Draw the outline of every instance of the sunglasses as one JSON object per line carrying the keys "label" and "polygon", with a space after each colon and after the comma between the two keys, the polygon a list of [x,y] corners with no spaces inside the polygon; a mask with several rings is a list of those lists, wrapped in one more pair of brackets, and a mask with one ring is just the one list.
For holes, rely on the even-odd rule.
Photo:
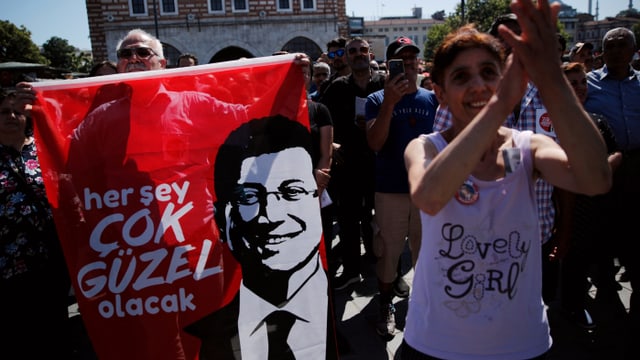
{"label": "sunglasses", "polygon": [[341,57],[345,55],[345,50],[343,49],[338,49],[338,50],[330,52],[327,54],[330,59],[333,59],[337,57]]}
{"label": "sunglasses", "polygon": [[328,76],[328,73],[314,73],[313,77],[314,76],[315,77],[326,76],[324,77]]}
{"label": "sunglasses", "polygon": [[117,50],[117,57],[120,59],[128,59],[132,57],[134,53],[137,57],[142,59],[146,59],[152,56],[158,56],[151,48],[145,47],[136,47],[134,48],[125,48]]}
{"label": "sunglasses", "polygon": [[348,49],[349,54],[355,54],[359,49],[360,53],[365,54],[369,53],[369,47],[364,47],[364,46],[359,48],[353,47]]}

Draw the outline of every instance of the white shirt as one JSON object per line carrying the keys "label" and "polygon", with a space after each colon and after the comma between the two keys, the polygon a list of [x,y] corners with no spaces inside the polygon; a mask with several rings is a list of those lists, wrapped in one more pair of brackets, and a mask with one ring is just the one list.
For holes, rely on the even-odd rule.
{"label": "white shirt", "polygon": [[288,302],[283,306],[279,308],[266,301],[249,289],[242,283],[240,287],[240,306],[238,326],[242,359],[247,360],[267,360],[268,354],[268,339],[264,319],[272,312],[278,310],[288,311],[297,317],[288,338],[288,343],[297,359],[325,359],[326,347],[328,299],[326,274],[321,269],[319,256],[296,273],[310,272],[310,276],[305,278],[297,292],[293,292]]}

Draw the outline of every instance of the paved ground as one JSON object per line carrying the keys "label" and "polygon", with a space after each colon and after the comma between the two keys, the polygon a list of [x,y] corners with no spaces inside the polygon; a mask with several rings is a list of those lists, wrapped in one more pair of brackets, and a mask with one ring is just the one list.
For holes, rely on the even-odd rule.
{"label": "paved ground", "polygon": [[[631,334],[627,329],[625,315],[628,310],[630,292],[629,283],[620,283],[623,289],[619,291],[620,302],[595,300],[595,289],[591,293],[593,299],[589,305],[589,309],[598,325],[596,331],[586,331],[569,322],[559,315],[556,304],[551,304],[548,310],[554,344],[548,359],[553,360],[569,360],[624,359],[623,350],[624,344],[630,342],[629,338],[633,337],[636,341],[640,340],[640,336]],[[341,360],[386,360],[393,359],[402,340],[402,331],[407,310],[407,299],[395,298],[397,312],[396,317],[398,332],[392,340],[385,341],[375,331],[378,309],[377,285],[372,264],[364,264],[363,269],[364,276],[362,282],[336,293],[336,310],[342,320],[338,324],[339,331],[347,338],[348,349],[339,355]],[[96,360],[82,327],[82,323],[76,305],[71,305],[70,310],[76,329],[75,343],[78,350],[74,360]],[[410,269],[410,259],[407,251],[403,256],[404,277],[410,284],[414,273]]]}
{"label": "paved ground", "polygon": [[[568,321],[559,314],[558,304],[553,303],[547,308],[554,344],[547,359],[552,360],[616,360],[625,359],[623,350],[631,337],[640,340],[640,334],[630,334],[625,320],[629,305],[630,288],[628,283],[621,283],[622,288],[619,292],[620,301],[611,301],[611,299],[595,299],[596,292],[594,287],[590,293],[591,299],[588,308],[598,326],[594,331],[587,331]],[[375,331],[378,308],[377,283],[372,268],[365,265],[364,269],[367,275],[361,283],[345,291],[337,293],[337,310],[343,320],[338,325],[340,331],[348,337],[349,351],[341,354],[340,360],[364,359],[369,360],[383,360],[393,359],[402,340],[402,331],[407,310],[407,299],[395,298],[397,312],[396,317],[398,332],[391,341],[384,341]],[[413,271],[405,268],[411,264],[409,256],[406,252],[402,262],[406,272],[404,277],[410,284],[413,277]]]}

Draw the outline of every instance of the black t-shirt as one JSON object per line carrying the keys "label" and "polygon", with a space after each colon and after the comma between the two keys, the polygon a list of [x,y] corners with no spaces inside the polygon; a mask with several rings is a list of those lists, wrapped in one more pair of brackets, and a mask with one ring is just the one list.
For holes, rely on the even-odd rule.
{"label": "black t-shirt", "polygon": [[333,124],[329,110],[324,104],[312,101],[308,101],[309,120],[312,142],[312,157],[314,168],[317,167],[321,155],[320,148],[320,128],[327,126],[333,126]]}
{"label": "black t-shirt", "polygon": [[326,105],[330,112],[334,128],[334,142],[339,143],[343,152],[346,156],[353,155],[357,156],[370,151],[368,147],[364,130],[357,126],[355,120],[356,109],[355,102],[356,97],[365,98],[370,94],[384,88],[384,82],[385,78],[375,72],[364,90],[356,85],[352,75],[344,76],[336,78],[328,87],[321,97],[320,102]]}

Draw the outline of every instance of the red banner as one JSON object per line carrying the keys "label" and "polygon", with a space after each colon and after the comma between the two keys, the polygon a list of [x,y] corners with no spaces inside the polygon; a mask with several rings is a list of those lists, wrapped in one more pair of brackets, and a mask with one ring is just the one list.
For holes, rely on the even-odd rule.
{"label": "red banner", "polygon": [[[76,80],[34,83],[38,98],[33,110],[39,154],[48,195],[71,275],[80,312],[99,359],[196,359],[207,340],[207,330],[199,322],[240,298],[240,314],[230,319],[240,319],[235,332],[254,321],[259,325],[264,321],[247,315],[242,287],[252,288],[242,273],[249,273],[238,261],[240,251],[232,252],[234,241],[221,241],[220,232],[231,227],[235,206],[243,217],[243,209],[277,199],[279,206],[297,206],[299,199],[315,196],[315,185],[276,187],[277,191],[267,191],[274,176],[259,166],[260,155],[254,155],[254,167],[265,181],[253,192],[238,179],[232,179],[234,188],[228,193],[218,195],[217,172],[228,171],[215,166],[219,150],[236,129],[254,120],[276,118],[303,124],[308,130],[308,117],[302,72],[289,55],[184,68],[116,75]],[[253,334],[239,336],[243,357],[252,349],[266,349],[266,340],[252,339]],[[317,350],[326,344],[323,335],[321,343],[299,343],[292,347],[296,355],[304,354],[305,349]],[[280,258],[278,265],[268,264],[265,273],[288,273]],[[312,291],[327,304],[326,274],[324,283]],[[248,242],[260,240],[258,230],[245,231],[244,240]],[[225,210],[230,212],[224,225],[214,219],[214,208],[223,219]],[[288,163],[290,173],[307,168],[299,163]],[[306,229],[320,227],[319,209],[313,224],[301,226]],[[320,236],[313,240],[315,251],[324,252]],[[298,324],[313,323],[302,315],[296,314]],[[272,138],[271,126],[262,127],[265,138]],[[322,309],[301,309],[302,314],[318,311],[326,315],[326,308]],[[225,207],[216,208],[222,195],[229,200]],[[235,340],[221,340],[220,345],[209,345],[214,350]],[[284,308],[295,302],[293,296],[286,296]],[[325,323],[313,330],[326,331],[328,316],[324,316]],[[317,204],[306,209],[315,216]],[[263,299],[268,308],[273,293]],[[219,321],[212,326],[227,327],[227,323]],[[292,210],[287,216],[299,223]],[[269,243],[264,248],[274,249],[276,245]],[[257,293],[260,305],[260,290],[248,290]],[[266,359],[266,354],[251,358]],[[257,309],[254,316],[263,316]],[[287,246],[297,247],[297,241]],[[245,234],[253,231],[253,238]]]}

